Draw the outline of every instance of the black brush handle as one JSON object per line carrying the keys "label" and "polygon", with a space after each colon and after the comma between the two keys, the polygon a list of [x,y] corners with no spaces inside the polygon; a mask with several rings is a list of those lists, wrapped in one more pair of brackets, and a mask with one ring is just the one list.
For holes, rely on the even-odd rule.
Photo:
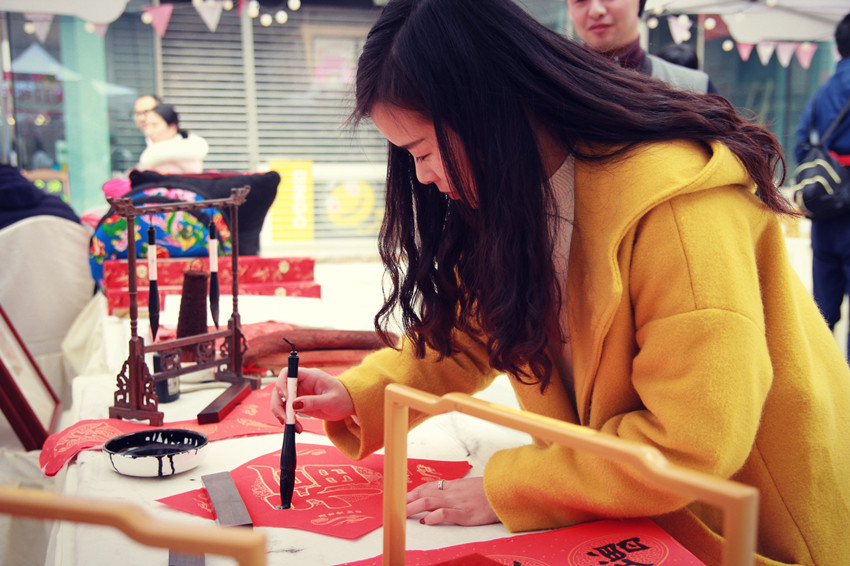
{"label": "black brush handle", "polygon": [[287,411],[280,463],[280,484],[281,504],[279,509],[290,509],[294,488],[296,464],[295,429],[295,419],[292,407],[297,390],[298,365],[299,359],[294,344],[283,338],[292,349],[288,359],[287,386],[287,398],[286,403]]}
{"label": "black brush handle", "polygon": [[149,297],[148,301],[149,319],[152,335],[152,339],[155,340],[158,332],[159,321],[160,303],[158,289],[158,285],[156,280],[149,281]]}
{"label": "black brush handle", "polygon": [[216,329],[219,329],[219,303],[220,295],[218,275],[218,253],[217,230],[214,221],[210,220],[208,227],[209,233],[209,238],[208,242],[210,257],[210,270],[209,297],[210,313]]}
{"label": "black brush handle", "polygon": [[217,272],[210,272],[209,292],[210,312],[215,328],[219,330],[219,297],[220,299],[219,282]]}
{"label": "black brush handle", "polygon": [[280,464],[280,479],[281,509],[290,509],[291,503],[294,490],[296,466],[295,428],[295,424],[287,424],[285,427]]}
{"label": "black brush handle", "polygon": [[148,301],[149,319],[153,341],[158,333],[160,305],[158,290],[156,266],[156,236],[154,227],[150,224],[147,231],[148,248],[147,252],[149,257],[149,294]]}

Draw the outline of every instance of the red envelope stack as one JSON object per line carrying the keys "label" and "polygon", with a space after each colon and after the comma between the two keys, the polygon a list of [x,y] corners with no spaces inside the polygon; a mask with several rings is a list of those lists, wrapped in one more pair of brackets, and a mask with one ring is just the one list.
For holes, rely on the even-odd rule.
{"label": "red envelope stack", "polygon": [[[321,298],[321,286],[314,281],[314,271],[315,259],[302,257],[276,257],[240,256],[238,262],[238,291],[240,295],[274,295]],[[162,258],[158,260],[158,286],[162,304],[166,294],[181,294],[184,273],[188,270],[209,270],[208,257],[192,258]],[[109,314],[129,309],[129,280],[127,260],[105,260],[104,265],[104,292],[107,298]],[[147,306],[148,294],[148,270],[146,262],[137,262],[136,270],[137,274],[138,302],[140,307]],[[230,294],[232,287],[231,257],[220,257],[219,262],[219,281],[222,294]]]}

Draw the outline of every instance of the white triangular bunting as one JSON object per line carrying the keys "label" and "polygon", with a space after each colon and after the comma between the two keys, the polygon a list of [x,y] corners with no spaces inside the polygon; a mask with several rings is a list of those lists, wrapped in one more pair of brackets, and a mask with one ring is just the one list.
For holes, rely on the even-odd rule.
{"label": "white triangular bunting", "polygon": [[223,3],[219,0],[204,0],[201,2],[193,2],[194,5],[198,13],[210,32],[215,32],[219,23],[223,8]]}
{"label": "white triangular bunting", "polygon": [[799,45],[797,42],[779,42],[776,47],[776,52],[777,58],[783,68],[787,68],[791,60]]}
{"label": "white triangular bunting", "polygon": [[668,24],[672,38],[675,44],[680,44],[690,39],[692,33],[688,30],[689,26],[683,25],[681,20],[677,17],[673,16],[668,16]]}
{"label": "white triangular bunting", "polygon": [[25,13],[24,15],[25,19],[32,23],[34,27],[34,32],[40,43],[44,43],[49,33],[54,15],[52,14]]}
{"label": "white triangular bunting", "polygon": [[756,50],[762,65],[767,65],[772,55],[776,48],[776,42],[767,41],[765,42],[759,42],[756,46]]}

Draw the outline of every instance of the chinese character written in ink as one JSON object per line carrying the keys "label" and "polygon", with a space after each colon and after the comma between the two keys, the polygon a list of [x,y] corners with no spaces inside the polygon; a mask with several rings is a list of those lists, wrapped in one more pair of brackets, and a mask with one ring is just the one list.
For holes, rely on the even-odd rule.
{"label": "chinese character written in ink", "polygon": [[608,544],[600,547],[594,547],[595,552],[588,552],[587,555],[603,559],[598,561],[599,565],[622,566],[653,566],[653,563],[644,563],[634,561],[628,558],[628,554],[645,550],[649,550],[649,547],[641,543],[639,537],[634,537],[615,543]]}

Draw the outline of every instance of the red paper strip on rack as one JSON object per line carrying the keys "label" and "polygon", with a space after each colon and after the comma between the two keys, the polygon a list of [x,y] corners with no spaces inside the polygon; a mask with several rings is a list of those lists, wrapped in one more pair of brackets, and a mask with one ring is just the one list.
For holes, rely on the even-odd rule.
{"label": "red paper strip on rack", "polygon": [[[69,460],[83,450],[90,449],[100,449],[106,441],[121,434],[159,428],[177,428],[193,430],[205,434],[212,441],[243,436],[250,436],[264,434],[282,434],[283,427],[272,414],[270,408],[270,398],[274,383],[253,391],[219,423],[199,424],[196,419],[165,423],[159,427],[117,419],[82,420],[63,430],[49,436],[43,446],[38,460],[44,475],[55,476]],[[324,435],[322,420],[299,416],[299,420],[305,431]]]}
{"label": "red paper strip on rack", "polygon": [[[383,455],[373,455],[358,461],[351,460],[334,447],[299,443],[297,449],[297,463],[295,487],[290,510],[275,509],[280,503],[279,481],[280,467],[280,450],[257,458],[230,472],[251,517],[254,526],[294,528],[347,539],[358,538],[380,527],[382,523],[383,477]],[[408,490],[427,482],[464,477],[472,466],[465,461],[438,461],[409,458],[408,463]],[[158,500],[166,505],[192,514],[211,519],[216,517],[206,490],[202,488]]]}
{"label": "red paper strip on rack", "polygon": [[[430,566],[446,564],[468,564],[466,557],[480,555],[501,564],[528,566],[598,566],[602,565],[615,566],[625,565],[646,566],[704,566],[703,562],[699,560],[670,535],[651,520],[645,519],[604,520],[538,533],[524,534],[487,541],[476,542],[431,550],[410,550],[406,552],[405,561],[406,566]],[[338,566],[381,566],[382,556],[370,559],[346,563]]]}

